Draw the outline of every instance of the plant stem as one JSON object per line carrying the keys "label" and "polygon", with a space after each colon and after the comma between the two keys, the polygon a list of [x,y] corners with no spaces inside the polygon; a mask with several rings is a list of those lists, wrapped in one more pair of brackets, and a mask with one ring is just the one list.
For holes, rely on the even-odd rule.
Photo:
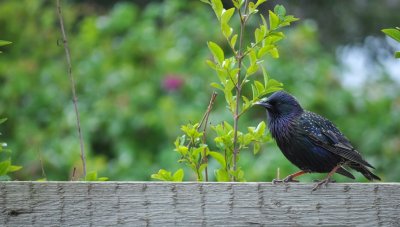
{"label": "plant stem", "polygon": [[[238,125],[240,116],[239,113],[240,101],[242,84],[241,80],[242,62],[244,56],[242,54],[244,30],[248,15],[243,15],[240,9],[238,11],[240,19],[240,25],[239,46],[238,51],[236,57],[236,58],[238,62],[238,66],[237,81],[235,89],[236,91],[236,104],[233,118],[234,122],[234,127],[233,150],[233,171],[237,171],[237,158],[239,150],[238,147]],[[248,5],[248,0],[246,0],[245,3],[244,13],[246,14],[247,9]],[[236,177],[233,177],[232,181],[236,181]]]}
{"label": "plant stem", "polygon": [[80,122],[80,118],[77,103],[78,99],[77,98],[75,86],[75,81],[72,74],[72,67],[70,53],[67,36],[65,31],[63,19],[61,9],[60,0],[57,0],[57,10],[59,19],[63,42],[68,68],[68,74],[70,79],[71,87],[73,98],[73,102],[76,116],[76,120],[78,133],[80,144],[81,159],[82,163],[83,171],[83,176],[86,177],[86,159],[85,155],[83,137]]}
{"label": "plant stem", "polygon": [[42,177],[46,179],[47,181],[47,178],[44,167],[43,163],[42,154],[41,156],[41,152],[42,151],[38,150],[38,154],[41,168],[42,173]]}
{"label": "plant stem", "polygon": [[[209,104],[205,113],[198,127],[198,130],[204,124],[203,128],[203,132],[202,143],[205,144],[206,144],[206,132],[208,120],[210,113],[215,101],[217,95],[218,94],[214,91],[211,96]],[[207,152],[206,148],[204,148],[203,153],[202,164],[207,163],[208,163],[208,160],[206,150]],[[205,170],[205,179],[207,183],[208,181],[208,167],[206,167]]]}

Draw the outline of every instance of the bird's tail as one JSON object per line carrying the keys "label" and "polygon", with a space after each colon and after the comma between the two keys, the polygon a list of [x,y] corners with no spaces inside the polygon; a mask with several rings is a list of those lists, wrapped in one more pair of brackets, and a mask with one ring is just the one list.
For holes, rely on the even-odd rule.
{"label": "bird's tail", "polygon": [[351,168],[356,170],[362,174],[369,180],[371,181],[376,180],[381,180],[381,178],[374,174],[368,169],[364,165],[357,163],[353,162],[346,165]]}
{"label": "bird's tail", "polygon": [[353,175],[345,169],[343,167],[339,167],[341,168],[338,168],[336,172],[344,176],[348,177],[352,179],[355,179],[354,175]]}

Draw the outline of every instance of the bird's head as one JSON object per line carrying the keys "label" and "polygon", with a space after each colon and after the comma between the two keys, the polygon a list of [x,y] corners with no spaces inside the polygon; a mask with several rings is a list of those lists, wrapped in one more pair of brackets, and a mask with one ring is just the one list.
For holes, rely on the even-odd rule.
{"label": "bird's head", "polygon": [[294,116],[303,112],[302,108],[296,99],[296,98],[289,94],[283,91],[279,91],[272,94],[272,95],[267,98],[262,99],[254,105],[259,105],[264,107],[267,109],[268,115],[272,118],[278,118],[283,117]]}

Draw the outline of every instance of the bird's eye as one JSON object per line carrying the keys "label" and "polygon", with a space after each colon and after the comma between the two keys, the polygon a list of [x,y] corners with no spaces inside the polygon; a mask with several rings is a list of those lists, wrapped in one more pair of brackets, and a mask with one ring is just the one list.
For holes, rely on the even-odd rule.
{"label": "bird's eye", "polygon": [[274,106],[276,103],[276,101],[272,100],[270,100],[268,101],[270,105]]}

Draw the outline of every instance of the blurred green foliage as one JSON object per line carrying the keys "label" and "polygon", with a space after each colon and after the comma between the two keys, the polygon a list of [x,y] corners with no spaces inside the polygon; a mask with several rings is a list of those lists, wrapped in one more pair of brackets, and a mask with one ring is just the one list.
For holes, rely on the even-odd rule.
{"label": "blurred green foliage", "polygon": [[[388,36],[392,38],[398,42],[400,43],[400,28],[398,27],[394,28],[384,29],[381,31],[383,32]],[[396,51],[395,53],[395,57],[398,58],[400,58],[400,51]]]}
{"label": "blurred green foliage", "polygon": [[[9,149],[7,149],[7,143],[0,141],[0,180],[10,180],[10,178],[8,175],[8,174],[19,170],[23,167],[19,166],[13,165],[12,164],[10,156],[11,150]],[[7,119],[5,118],[1,119],[0,120],[0,124],[4,123]],[[2,135],[1,133],[0,131],[0,135]]]}
{"label": "blurred green foliage", "polygon": [[[3,46],[11,44],[11,42],[3,40],[0,40],[0,46]],[[0,53],[2,53],[1,50]]]}
{"label": "blurred green foliage", "polygon": [[[125,2],[116,3],[110,10],[98,10],[90,4],[78,2],[64,5],[63,11],[72,55],[72,65],[77,84],[81,120],[88,157],[88,171],[96,171],[112,180],[149,180],[151,173],[157,172],[160,167],[175,171],[186,167],[177,165],[178,154],[174,150],[173,140],[180,134],[178,126],[199,120],[206,109],[212,89],[208,84],[213,81],[214,75],[204,62],[211,57],[206,45],[207,40],[223,41],[218,34],[219,26],[209,9],[199,1],[168,0],[163,2],[151,2],[144,7]],[[79,143],[75,125],[75,118],[63,50],[53,1],[10,1],[0,1],[0,28],[2,40],[13,40],[13,45],[1,47],[3,52],[0,56],[0,116],[8,118],[7,124],[1,124],[2,138],[12,151],[13,163],[25,167],[12,175],[15,180],[33,180],[42,178],[41,162],[49,180],[69,180],[74,168],[80,168]],[[318,41],[319,32],[313,21],[304,20],[286,32],[287,39],[281,43],[280,60],[270,62],[266,66],[270,76],[284,83],[285,89],[297,96],[303,106],[332,119],[362,153],[370,163],[377,167],[376,173],[386,181],[399,181],[400,162],[400,86],[383,70],[356,90],[343,84],[342,71],[333,53],[326,52]],[[246,181],[269,181],[275,177],[278,167],[282,177],[296,170],[283,156],[272,142],[261,148],[260,156],[254,157],[251,151],[241,153],[240,164],[246,173]],[[219,123],[230,118],[226,111],[223,96],[218,96],[210,118],[211,123]],[[265,112],[253,107],[242,119],[243,125],[252,125],[265,119]],[[185,180],[197,179],[192,175],[185,175]],[[311,175],[301,179],[316,179],[318,175]],[[363,181],[359,175],[357,181]],[[209,165],[219,165],[215,162]]]}

